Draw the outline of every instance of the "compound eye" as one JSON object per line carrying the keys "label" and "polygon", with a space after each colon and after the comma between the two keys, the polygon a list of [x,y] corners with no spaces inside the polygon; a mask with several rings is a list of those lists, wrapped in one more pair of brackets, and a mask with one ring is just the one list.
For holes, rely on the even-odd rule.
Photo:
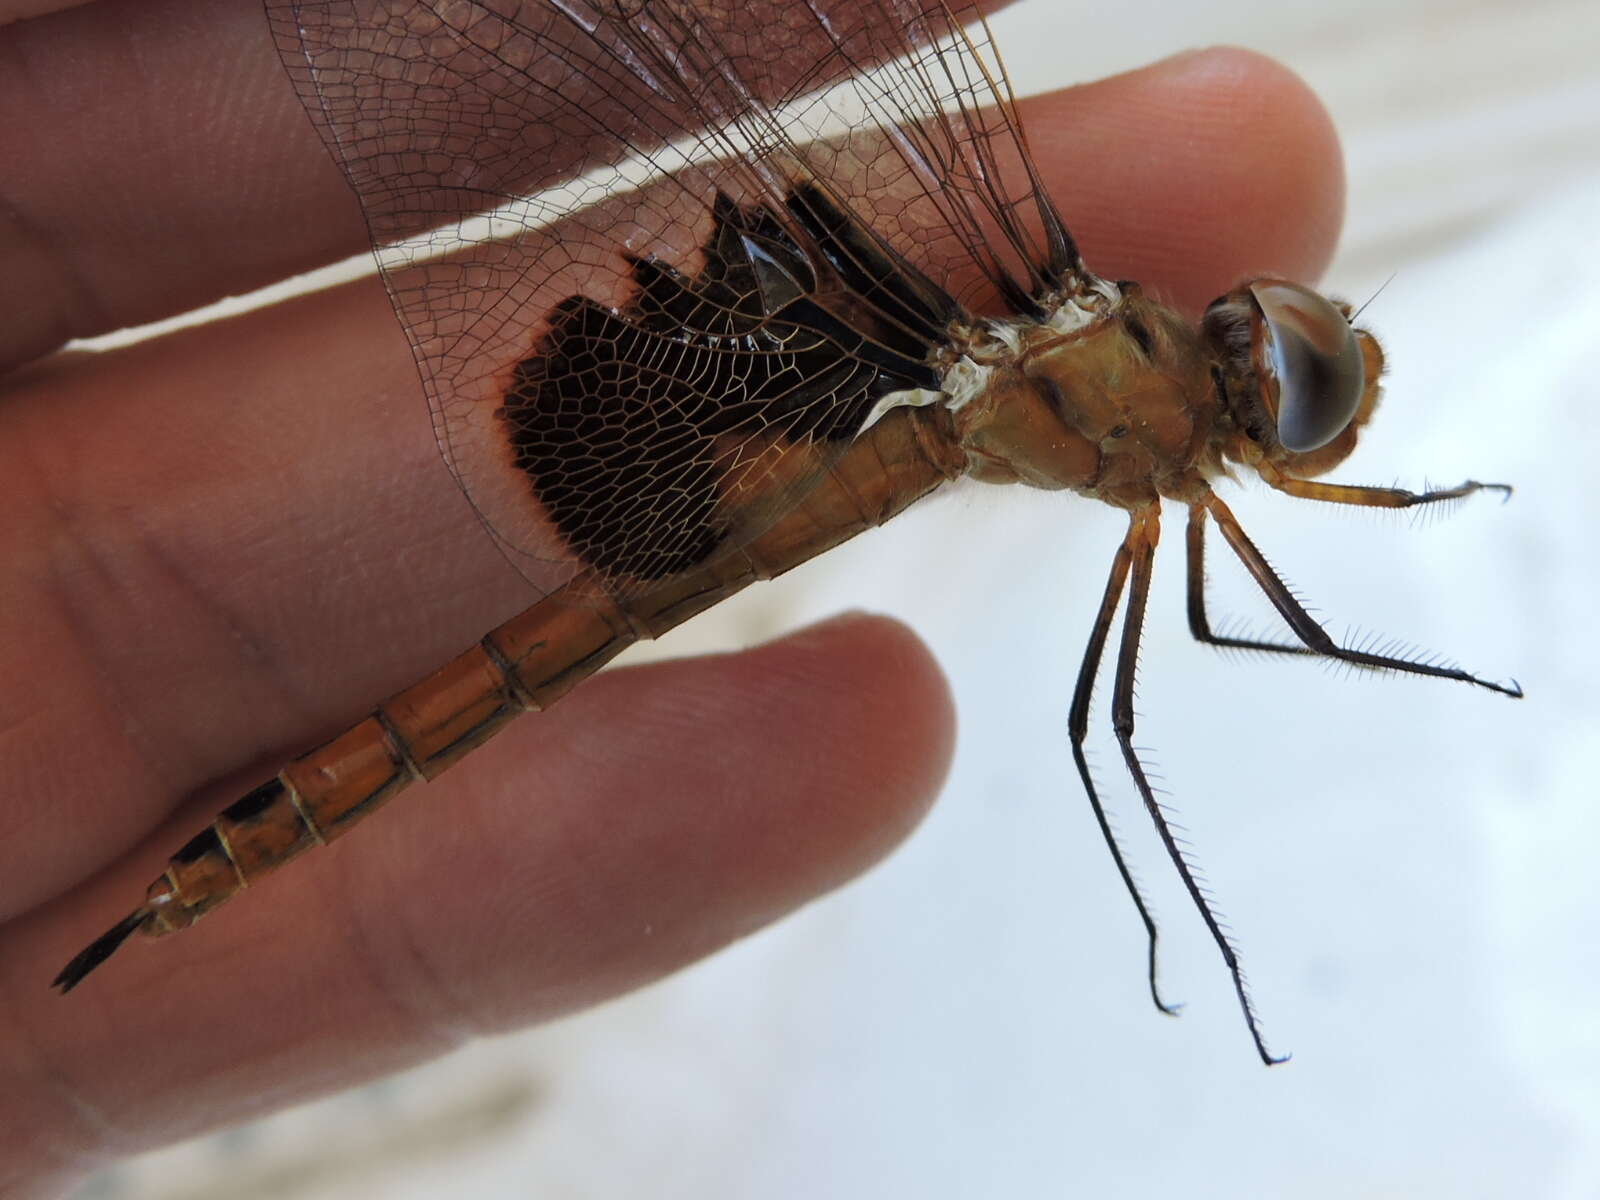
{"label": "compound eye", "polygon": [[1279,442],[1292,452],[1309,452],[1328,444],[1347,427],[1357,411],[1365,389],[1364,360],[1353,329],[1346,317],[1328,300],[1308,288],[1285,281],[1258,281],[1248,286],[1262,316],[1259,366],[1276,384],[1277,402],[1275,417]]}

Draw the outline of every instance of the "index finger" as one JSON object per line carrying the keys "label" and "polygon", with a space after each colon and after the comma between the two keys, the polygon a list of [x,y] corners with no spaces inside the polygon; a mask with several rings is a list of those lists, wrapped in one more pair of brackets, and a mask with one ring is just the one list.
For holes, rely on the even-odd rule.
{"label": "index finger", "polygon": [[[12,0],[12,16],[38,16],[0,29],[0,161],[22,167],[8,172],[0,215],[0,311],[9,315],[0,332],[0,371],[68,341],[163,318],[360,253],[369,245],[363,218],[290,85],[259,0],[144,0],[140,4],[93,3],[71,7],[58,0]],[[592,145],[573,139],[549,148],[533,185],[547,184],[576,169]],[[550,114],[502,80],[515,121],[535,127]],[[787,60],[795,73],[808,61],[803,44]],[[762,20],[762,3],[743,7],[751,24]],[[577,105],[596,103],[600,96],[568,96]],[[981,9],[999,9],[1001,0],[986,0]]]}

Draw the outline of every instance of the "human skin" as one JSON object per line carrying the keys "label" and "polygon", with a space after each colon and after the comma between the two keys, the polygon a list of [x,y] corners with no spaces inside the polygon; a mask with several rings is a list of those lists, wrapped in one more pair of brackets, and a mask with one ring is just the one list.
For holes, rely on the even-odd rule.
{"label": "human skin", "polygon": [[[467,1038],[551,1019],[658,979],[843,884],[894,848],[938,794],[953,740],[952,704],[936,663],[904,626],[852,615],[750,651],[606,672],[546,714],[519,722],[442,778],[405,795],[352,839],[310,855],[179,938],[131,944],[67,999],[46,986],[62,963],[134,903],[170,853],[227,801],[464,647],[527,601],[526,588],[483,534],[439,459],[409,351],[379,284],[368,280],[99,355],[48,355],[61,341],[165,317],[362,250],[361,214],[285,81],[255,0],[94,3],[0,28],[0,183],[0,359],[19,368],[0,389],[0,972],[0,1195],[54,1195],[103,1162],[350,1086],[442,1053]],[[1337,140],[1318,101],[1284,68],[1248,52],[1220,49],[1023,102],[1033,152],[1090,265],[1111,278],[1138,279],[1191,312],[1248,273],[1316,278],[1336,239],[1344,192]],[[43,0],[0,1],[0,20],[49,7]]]}

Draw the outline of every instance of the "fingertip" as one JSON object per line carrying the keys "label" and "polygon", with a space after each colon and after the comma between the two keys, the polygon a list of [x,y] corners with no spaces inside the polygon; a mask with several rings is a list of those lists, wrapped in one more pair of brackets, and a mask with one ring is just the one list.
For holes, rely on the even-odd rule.
{"label": "fingertip", "polygon": [[821,891],[853,877],[892,850],[927,813],[947,775],[954,748],[955,710],[947,679],[925,643],[904,623],[886,616],[850,611],[762,646],[757,669],[770,672],[769,679],[792,681],[811,695],[817,727],[808,735],[812,744],[832,748],[816,765],[824,772],[824,784],[804,813],[833,844],[817,860],[827,874],[816,881]]}
{"label": "fingertip", "polygon": [[[245,1118],[272,1104],[346,1085],[428,1058],[474,1032],[500,1031],[561,1015],[653,981],[771,922],[866,869],[899,842],[927,810],[948,768],[954,723],[948,688],[928,650],[898,621],[851,613],[750,650],[603,673],[548,712],[526,717],[472,756],[472,765],[404,793],[352,838],[291,864],[179,937],[130,947],[70,1004],[31,1008],[33,1059],[24,1077],[46,1072],[60,1095],[116,1122],[123,1150]],[[146,866],[133,865],[14,926],[10,944],[15,962],[54,960],[66,931],[125,894]],[[74,1153],[93,1154],[101,1145],[105,1123],[73,1128]],[[38,1127],[70,1123],[70,1114],[35,1106]],[[182,997],[184,1037],[172,1037],[173,997]]]}
{"label": "fingertip", "polygon": [[1107,277],[1137,279],[1192,313],[1245,276],[1268,273],[1313,282],[1331,259],[1344,213],[1344,171],[1338,137],[1327,111],[1306,83],[1284,65],[1254,51],[1225,47],[1186,52],[1140,69],[1029,101],[1029,134],[1066,218],[1091,269]]}
{"label": "fingertip", "polygon": [[[849,613],[740,653],[666,662],[605,674],[479,752],[475,771],[448,805],[470,813],[469,835],[445,837],[421,823],[440,814],[409,813],[372,904],[384,908],[391,896],[430,977],[472,982],[448,989],[465,1025],[503,1030],[580,1007],[647,983],[762,927],[858,875],[895,848],[926,813],[943,781],[952,753],[954,718],[948,687],[930,653],[907,627],[887,618]],[[396,883],[424,872],[436,878],[460,878],[471,886],[425,896]],[[417,959],[393,954],[401,972],[387,986],[402,989]],[[471,928],[469,938],[443,932]]]}
{"label": "fingertip", "polygon": [[1331,116],[1311,86],[1282,62],[1240,47],[1217,47],[1185,55],[1172,82],[1175,90],[1191,98],[1196,116],[1214,134],[1219,170],[1198,180],[1210,189],[1199,214],[1230,234],[1222,248],[1237,264],[1236,274],[1273,273],[1312,282],[1325,270],[1336,248],[1344,216],[1345,182],[1343,150]]}

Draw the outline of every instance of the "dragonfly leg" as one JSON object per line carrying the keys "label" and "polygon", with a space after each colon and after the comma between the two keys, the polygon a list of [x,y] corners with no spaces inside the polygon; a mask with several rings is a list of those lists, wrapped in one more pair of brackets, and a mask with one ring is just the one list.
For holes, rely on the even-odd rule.
{"label": "dragonfly leg", "polygon": [[1131,555],[1131,583],[1116,667],[1112,706],[1113,727],[1128,770],[1165,849],[1220,952],[1229,971],[1251,1036],[1262,1062],[1270,1066],[1286,1061],[1286,1056],[1274,1056],[1266,1046],[1236,949],[1213,909],[1171,827],[1164,810],[1157,800],[1132,741],[1135,726],[1134,693],[1139,649],[1159,531],[1159,508],[1153,505],[1137,513],[1122,551]]}
{"label": "dragonfly leg", "polygon": [[1469,480],[1453,487],[1417,493],[1406,489],[1336,484],[1290,477],[1268,463],[1260,463],[1256,469],[1262,480],[1275,489],[1297,498],[1358,506],[1402,509],[1459,499],[1480,491],[1498,491],[1504,500],[1509,499],[1513,491],[1510,485]]}
{"label": "dragonfly leg", "polygon": [[1206,611],[1205,589],[1204,542],[1207,511],[1203,503],[1189,506],[1189,520],[1187,530],[1187,611],[1189,628],[1194,639],[1201,643],[1220,647],[1292,655],[1309,656],[1314,653],[1305,646],[1220,635],[1212,631]]}
{"label": "dragonfly leg", "polygon": [[1128,576],[1138,522],[1136,517],[1123,543],[1118,549],[1077,677],[1069,717],[1069,736],[1073,758],[1102,836],[1124,885],[1146,930],[1148,950],[1147,975],[1151,998],[1156,1008],[1169,1015],[1176,1015],[1181,1007],[1164,1001],[1160,995],[1157,972],[1158,927],[1131,871],[1098,793],[1089,768],[1084,749],[1093,690],[1105,646]]}
{"label": "dragonfly leg", "polygon": [[1246,534],[1226,505],[1214,494],[1203,502],[1231,547],[1284,620],[1312,653],[1362,667],[1449,679],[1470,683],[1513,698],[1520,698],[1524,693],[1515,680],[1503,683],[1478,677],[1457,667],[1350,649],[1339,646],[1294,596]]}

